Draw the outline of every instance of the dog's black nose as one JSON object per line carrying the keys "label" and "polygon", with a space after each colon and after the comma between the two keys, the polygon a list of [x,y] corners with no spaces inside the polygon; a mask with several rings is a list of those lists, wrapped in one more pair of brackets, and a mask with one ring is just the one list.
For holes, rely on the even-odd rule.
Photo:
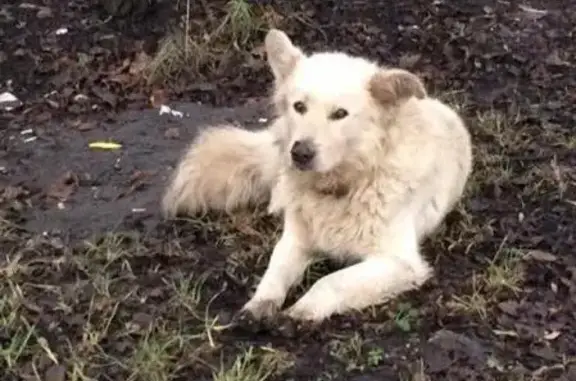
{"label": "dog's black nose", "polygon": [[297,167],[303,169],[309,166],[313,159],[316,153],[313,144],[310,140],[299,140],[294,143],[290,151],[293,162],[295,163]]}

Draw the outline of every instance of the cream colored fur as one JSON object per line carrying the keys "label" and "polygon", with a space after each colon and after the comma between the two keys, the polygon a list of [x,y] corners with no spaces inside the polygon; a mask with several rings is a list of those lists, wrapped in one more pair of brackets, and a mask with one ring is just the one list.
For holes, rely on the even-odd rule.
{"label": "cream colored fur", "polygon": [[[323,251],[335,258],[346,259],[358,262],[322,278],[299,300],[284,312],[294,319],[320,321],[332,315],[377,304],[408,290],[420,287],[432,275],[432,269],[419,252],[420,242],[435,230],[462,195],[472,164],[470,136],[460,117],[448,106],[429,96],[419,78],[405,70],[382,67],[365,59],[336,52],[305,54],[280,30],[270,30],[265,42],[269,63],[275,78],[273,98],[278,115],[269,128],[257,133],[228,128],[211,130],[193,144],[180,165],[164,200],[164,209],[190,211],[211,208],[222,209],[270,200],[269,211],[284,215],[283,232],[271,255],[270,262],[253,296],[243,309],[258,318],[268,317],[281,309],[290,288],[300,280],[315,251]],[[315,155],[308,168],[303,170],[294,165],[290,152],[296,140],[307,140],[314,147]]]}
{"label": "cream colored fur", "polygon": [[277,150],[273,143],[273,137],[268,130],[250,131],[232,126],[215,126],[202,131],[190,146],[171,177],[169,186],[162,200],[162,210],[167,217],[173,217],[180,213],[191,214],[206,212],[210,209],[223,210],[230,212],[247,206],[269,202],[271,186],[275,183],[278,171],[278,157]]}

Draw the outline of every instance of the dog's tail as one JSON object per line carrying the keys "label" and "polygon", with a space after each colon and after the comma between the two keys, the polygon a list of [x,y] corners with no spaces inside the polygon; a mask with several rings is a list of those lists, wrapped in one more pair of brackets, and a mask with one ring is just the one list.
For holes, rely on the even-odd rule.
{"label": "dog's tail", "polygon": [[191,214],[213,210],[230,212],[235,209],[264,203],[269,201],[271,189],[278,173],[279,154],[275,148],[273,136],[269,130],[250,131],[231,126],[215,126],[201,132],[187,150],[175,169],[162,200],[162,210],[165,217],[174,217],[179,213]]}

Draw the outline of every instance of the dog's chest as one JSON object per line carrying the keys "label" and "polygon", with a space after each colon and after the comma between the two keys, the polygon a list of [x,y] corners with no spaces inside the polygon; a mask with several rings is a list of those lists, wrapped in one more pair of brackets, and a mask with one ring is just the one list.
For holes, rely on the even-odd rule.
{"label": "dog's chest", "polygon": [[378,250],[383,224],[379,216],[379,206],[372,200],[361,201],[356,199],[338,198],[330,196],[316,197],[308,195],[302,195],[298,200],[293,210],[302,226],[302,230],[314,249],[323,251],[334,257],[363,257],[373,254]]}

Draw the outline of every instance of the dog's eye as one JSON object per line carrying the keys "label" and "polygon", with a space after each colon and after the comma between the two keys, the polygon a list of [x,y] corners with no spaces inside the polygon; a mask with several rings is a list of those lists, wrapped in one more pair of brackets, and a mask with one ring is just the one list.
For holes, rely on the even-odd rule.
{"label": "dog's eye", "polygon": [[306,113],[307,109],[306,105],[302,102],[300,101],[298,101],[294,103],[293,106],[294,109],[297,113],[302,114]]}
{"label": "dog's eye", "polygon": [[348,111],[344,109],[340,108],[330,114],[329,118],[332,120],[339,120],[345,118],[347,115],[348,117]]}

